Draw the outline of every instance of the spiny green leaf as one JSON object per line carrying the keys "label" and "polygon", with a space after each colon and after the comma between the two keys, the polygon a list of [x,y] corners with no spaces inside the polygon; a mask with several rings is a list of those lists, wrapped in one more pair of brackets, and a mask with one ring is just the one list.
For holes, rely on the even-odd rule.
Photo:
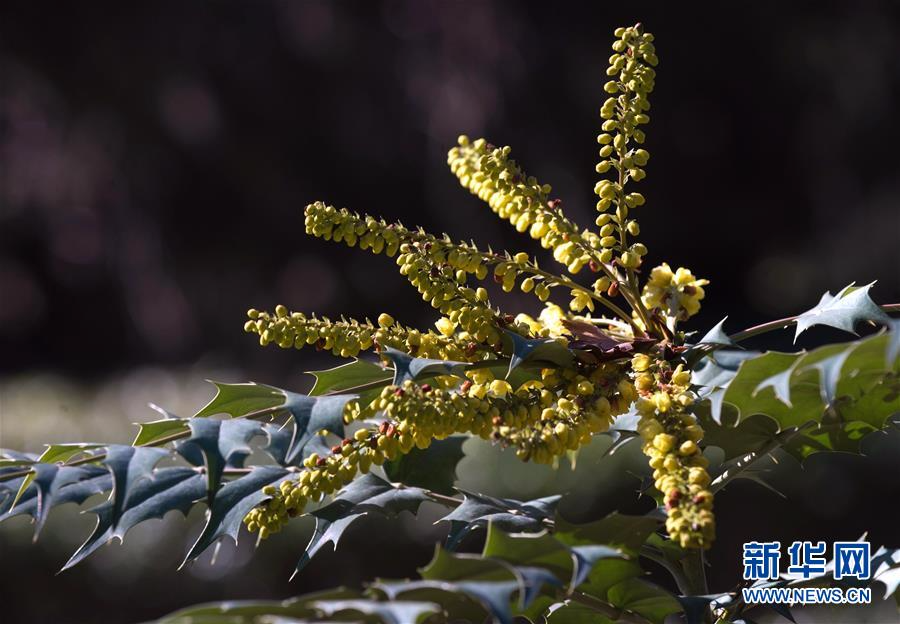
{"label": "spiny green leaf", "polygon": [[530,362],[543,362],[552,364],[556,366],[570,366],[574,359],[572,352],[556,339],[527,339],[512,331],[504,330],[504,340],[511,355],[507,378],[519,367]]}
{"label": "spiny green leaf", "polygon": [[290,465],[287,459],[294,441],[296,430],[293,423],[289,426],[281,426],[273,424],[264,424],[262,427],[267,437],[267,442],[263,450],[272,457],[273,460],[280,465],[285,466]]}
{"label": "spiny green leaf", "polygon": [[223,472],[226,467],[241,467],[244,459],[252,450],[248,444],[251,439],[262,432],[262,424],[254,420],[237,419],[224,421],[205,418],[193,418],[189,422],[191,437],[175,446],[179,453],[192,464],[205,466],[206,470],[208,493],[208,503],[212,503],[221,482]]}
{"label": "spiny green leaf", "polygon": [[314,531],[298,562],[292,575],[291,580],[295,578],[324,546],[331,544],[335,551],[339,541],[343,534],[354,522],[366,513],[350,513],[334,520],[326,520],[316,516]]}
{"label": "spiny green leaf", "polygon": [[556,576],[544,568],[532,566],[520,566],[510,565],[495,559],[487,559],[476,555],[456,554],[437,546],[433,560],[419,571],[424,581],[413,582],[418,584],[437,583],[450,583],[454,589],[467,594],[484,604],[498,621],[507,622],[512,621],[511,598],[513,591],[519,591],[519,610],[528,607],[546,584],[555,587],[563,584]]}
{"label": "spiny green leaf", "polygon": [[614,512],[600,520],[585,524],[573,524],[558,516],[556,522],[556,537],[561,541],[569,545],[600,544],[623,547],[633,552],[637,551],[646,540],[660,526],[660,521],[652,517],[644,516],[631,516]]}
{"label": "spiny green leaf", "polygon": [[880,307],[872,301],[869,295],[869,291],[874,284],[874,282],[861,287],[855,287],[851,284],[843,289],[836,295],[832,296],[830,292],[823,294],[818,304],[797,317],[795,339],[810,327],[817,325],[825,325],[853,333],[857,324],[866,321],[872,321],[884,325],[889,323],[890,319]]}
{"label": "spiny green leaf", "polygon": [[[722,402],[737,409],[736,417],[727,422],[728,427],[738,427],[742,432],[722,432],[732,440],[711,441],[723,419],[713,417],[712,431],[707,429],[707,443],[720,446],[740,449],[749,440],[745,434],[758,426],[746,429],[743,424],[747,418],[756,415],[764,415],[774,420],[776,427],[765,427],[764,437],[809,423],[819,423],[820,431],[808,431],[794,441],[794,447],[801,457],[817,450],[839,449],[856,452],[860,436],[866,431],[882,428],[889,417],[900,412],[900,393],[894,380],[900,367],[900,361],[893,362],[893,369],[886,368],[884,354],[888,345],[888,335],[882,333],[852,342],[828,345],[806,353],[790,354],[772,352],[744,360],[724,389]],[[703,406],[696,406],[695,411],[702,416]]]}
{"label": "spiny green leaf", "polygon": [[168,437],[188,432],[189,428],[187,423],[187,419],[165,419],[142,423],[137,423],[139,430],[131,446],[147,446],[152,445]]}
{"label": "spiny green leaf", "polygon": [[560,578],[572,578],[574,563],[572,553],[568,548],[548,533],[528,534],[512,534],[502,530],[493,524],[488,525],[487,537],[481,555],[486,558],[500,559],[514,565],[539,566],[551,571]]}
{"label": "spiny green leaf", "polygon": [[316,379],[314,386],[309,392],[309,396],[320,396],[330,392],[339,392],[355,388],[362,385],[391,380],[393,376],[393,371],[364,360],[357,359],[352,362],[329,369],[317,371],[309,371]]}
{"label": "spiny green leaf", "polygon": [[872,579],[883,584],[885,587],[884,599],[887,599],[893,595],[895,595],[900,587],[900,548],[892,549],[888,549],[882,546],[874,554],[871,561]]}
{"label": "spiny green leaf", "polygon": [[259,617],[267,616],[272,617],[283,616],[289,618],[300,618],[317,617],[318,613],[312,604],[321,600],[347,600],[359,597],[359,592],[342,588],[336,588],[323,591],[311,593],[281,601],[265,601],[247,600],[207,603],[193,606],[173,613],[159,620],[157,624],[259,624]]}
{"label": "spiny green leaf", "polygon": [[441,519],[443,521],[462,523],[457,525],[457,530],[451,538],[448,547],[452,547],[468,533],[477,528],[493,523],[499,528],[511,532],[536,532],[544,530],[546,521],[551,520],[561,496],[553,496],[526,502],[510,499],[496,498],[476,493],[460,490],[464,495],[463,503]]}
{"label": "spiny green leaf", "polygon": [[423,621],[431,615],[439,614],[442,610],[440,605],[432,602],[418,601],[400,601],[384,602],[372,600],[356,599],[338,600],[317,601],[311,604],[316,609],[322,612],[325,616],[332,617],[339,613],[348,612],[347,615],[358,613],[368,616],[375,616],[385,624],[415,624]]}
{"label": "spiny green leaf", "polygon": [[111,445],[103,462],[109,470],[113,478],[113,489],[111,495],[112,504],[111,515],[111,525],[115,528],[125,507],[127,499],[138,482],[143,479],[152,478],[154,467],[165,457],[171,455],[169,450],[157,448],[137,447],[118,445]]}
{"label": "spiny green leaf", "polygon": [[668,615],[681,611],[681,606],[672,594],[653,584],[639,579],[629,579],[611,587],[606,597],[612,604],[619,608],[638,613],[656,624],[662,624]]}
{"label": "spiny green leaf", "polygon": [[267,497],[262,491],[263,487],[280,481],[289,473],[282,468],[270,466],[254,467],[248,475],[227,483],[217,492],[207,513],[207,522],[202,532],[186,556],[182,566],[199,556],[210,546],[224,536],[229,536],[236,542],[242,521],[249,511]]}
{"label": "spiny green leaf", "polygon": [[344,430],[343,410],[348,402],[358,398],[357,395],[340,395],[313,397],[287,392],[284,407],[292,414],[296,427],[296,433],[294,443],[287,457],[288,463],[294,463],[301,454],[306,455],[305,450],[309,442],[314,439],[320,431],[324,430],[339,436],[343,438]]}
{"label": "spiny green leaf", "polygon": [[464,369],[468,367],[468,363],[455,361],[420,358],[416,358],[396,349],[386,346],[382,351],[382,355],[390,359],[394,365],[394,373],[393,384],[398,385],[408,380],[414,381],[428,376],[443,375],[460,375]]}
{"label": "spiny green leaf", "polygon": [[97,449],[104,448],[105,444],[93,443],[66,443],[60,444],[47,445],[46,449],[40,456],[37,461],[44,463],[63,463],[84,452]]}
{"label": "spiny green leaf", "polygon": [[446,581],[469,580],[501,580],[510,579],[514,576],[510,568],[497,560],[490,559],[471,554],[458,554],[437,546],[431,561],[419,570],[421,577],[426,580],[442,580]]}
{"label": "spiny green leaf", "polygon": [[585,605],[574,603],[561,603],[550,611],[546,617],[547,624],[615,624],[615,621],[607,617],[596,610]]}
{"label": "spiny green leaf", "polygon": [[397,487],[370,473],[353,481],[335,496],[331,503],[310,513],[316,518],[315,530],[295,569],[294,576],[302,570],[321,548],[330,543],[336,547],[344,531],[354,522],[363,515],[372,511],[391,518],[405,510],[415,514],[422,502],[428,500],[425,490],[415,487]]}
{"label": "spiny green leaf", "polygon": [[227,414],[235,418],[266,409],[277,407],[283,404],[285,399],[284,392],[276,388],[262,384],[248,383],[229,384],[211,381],[216,386],[217,392],[213,399],[197,413],[194,417],[206,417],[221,414]]}
{"label": "spiny green leaf", "polygon": [[[50,505],[54,507],[71,502],[80,504],[92,496],[111,489],[111,477],[106,470],[98,466],[87,465],[80,467],[81,474],[77,480],[59,487],[54,496],[49,499],[42,499],[40,503]],[[38,512],[39,488],[33,487],[26,489],[16,505],[12,506],[13,495],[19,488],[25,479],[21,478],[13,482],[8,482],[11,487],[15,487],[14,491],[8,491],[8,497],[9,506],[0,507],[3,511],[0,515],[0,521],[19,515],[28,515],[36,519]]]}
{"label": "spiny green leaf", "polygon": [[[128,531],[136,525],[150,519],[164,517],[169,511],[176,510],[186,515],[195,502],[203,498],[206,492],[205,477],[193,469],[186,467],[168,467],[156,469],[151,478],[139,481],[132,487],[114,526],[115,512],[114,502],[109,500],[89,511],[97,516],[97,523],[93,532],[71,557],[62,569],[71,568],[114,538],[123,541]],[[107,473],[107,479],[112,478]]]}
{"label": "spiny green leaf", "polygon": [[570,591],[586,580],[590,572],[598,561],[609,558],[621,558],[625,556],[621,550],[600,544],[566,546],[550,534],[510,534],[498,529],[495,525],[491,524],[488,529],[488,534],[482,554],[483,557],[497,558],[517,566],[535,566],[548,570],[559,578],[570,579],[569,584]]}
{"label": "spiny green leaf", "polygon": [[[393,600],[402,595],[407,595],[411,598],[424,595],[444,606],[447,611],[453,612],[446,599],[440,594],[462,594],[480,605],[498,624],[512,624],[513,615],[511,605],[513,593],[520,589],[518,580],[484,581],[463,581],[455,582],[422,580],[418,581],[378,582],[375,586]],[[473,622],[484,621],[483,610],[478,617],[471,617],[464,620]]]}
{"label": "spiny green leaf", "polygon": [[450,494],[454,493],[453,486],[456,480],[456,466],[465,455],[462,449],[463,444],[467,438],[463,436],[453,436],[443,440],[436,440],[426,449],[413,448],[410,452],[393,461],[385,462],[383,467],[389,479],[409,485],[421,487],[439,493]]}
{"label": "spiny green leaf", "polygon": [[736,347],[736,344],[724,330],[724,323],[728,317],[726,316],[712,328],[693,346],[706,345],[710,345],[722,347]]}
{"label": "spiny green leaf", "polygon": [[[62,466],[55,464],[37,463],[32,466],[30,476],[23,479],[16,496],[12,503],[10,511],[0,517],[0,521],[18,514],[17,509],[18,505],[26,500],[26,496],[35,496],[34,509],[31,514],[35,521],[34,539],[37,539],[52,507],[57,503],[57,498],[64,487],[83,479],[98,476],[93,466]],[[69,502],[67,499],[61,502]]]}

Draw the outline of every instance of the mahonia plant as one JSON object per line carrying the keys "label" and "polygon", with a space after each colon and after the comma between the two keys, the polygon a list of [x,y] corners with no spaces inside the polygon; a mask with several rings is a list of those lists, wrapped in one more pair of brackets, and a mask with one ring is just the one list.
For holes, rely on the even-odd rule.
{"label": "mahonia plant", "polygon": [[[708,282],[682,267],[649,266],[637,219],[646,199],[637,189],[651,157],[644,146],[657,60],[653,36],[639,25],[616,29],[602,103],[595,229],[582,228],[567,217],[551,187],[526,174],[508,148],[462,135],[447,156],[451,173],[497,215],[539,243],[563,268],[552,273],[527,251],[497,251],[316,201],[305,207],[306,234],[394,259],[400,272],[439,315],[433,329],[411,328],[386,311],[375,319],[331,319],[277,305],[273,311],[249,310],[244,329],[262,344],[293,350],[311,346],[354,361],[315,375],[318,381],[308,396],[257,384],[217,384],[217,396],[191,419],[173,416],[144,424],[132,445],[63,444],[51,446],[40,456],[3,450],[0,460],[0,519],[30,514],[39,532],[51,507],[109,491],[108,501],[90,510],[98,516],[97,528],[65,566],[74,565],[139,522],[203,502],[208,508],[206,526],[184,561],[193,560],[225,535],[237,539],[242,523],[262,541],[297,517],[311,514],[317,526],[297,570],[362,514],[413,512],[425,501],[448,506],[449,539],[417,581],[372,584],[362,593],[344,589],[285,602],[189,609],[165,620],[251,622],[268,615],[308,619],[403,621],[511,621],[514,615],[551,622],[619,621],[659,623],[676,611],[693,623],[715,614],[720,622],[737,621],[747,608],[736,590],[711,598],[705,585],[703,552],[715,542],[714,493],[777,448],[802,458],[814,451],[845,450],[865,432],[885,427],[900,409],[898,322],[886,315],[900,305],[878,306],[868,296],[871,286],[849,286],[803,314],[727,335],[721,323],[694,342],[682,325],[700,310]],[[556,497],[523,502],[459,490],[463,498],[451,497],[453,476],[429,465],[431,447],[459,448],[459,440],[474,436],[513,453],[522,461],[555,466],[605,432],[618,446],[640,439],[651,476],[645,493],[655,499],[655,511],[646,516],[613,515],[585,527],[559,521]],[[794,354],[736,352],[740,340],[794,325],[798,335],[815,324],[852,331],[862,322],[887,329],[852,342]],[[491,300],[490,289],[534,294],[543,307],[537,316],[502,309]],[[452,550],[467,533],[489,527],[479,573]],[[677,594],[638,578],[640,559],[653,560],[672,575]],[[274,464],[244,466],[258,435]],[[774,420],[770,439],[744,429],[754,414]],[[878,560],[900,570],[900,552],[881,550]],[[727,448],[725,459],[711,467],[708,446]],[[543,554],[535,559],[516,553],[526,539]],[[832,436],[835,430],[854,429],[854,436]],[[166,457],[179,465],[156,466]]]}

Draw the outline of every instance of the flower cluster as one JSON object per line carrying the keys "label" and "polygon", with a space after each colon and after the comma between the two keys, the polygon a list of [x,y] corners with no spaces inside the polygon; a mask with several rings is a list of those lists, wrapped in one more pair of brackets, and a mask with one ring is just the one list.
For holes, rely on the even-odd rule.
{"label": "flower cluster", "polygon": [[549,185],[542,185],[533,177],[528,177],[514,160],[510,159],[511,147],[497,148],[482,138],[472,141],[465,135],[459,137],[458,145],[449,151],[448,162],[451,170],[459,179],[461,184],[488,204],[497,215],[509,221],[520,232],[528,232],[533,239],[540,240],[542,247],[553,250],[554,259],[566,265],[570,273],[577,273],[594,258],[594,250],[600,249],[600,238],[587,230],[581,231],[561,213],[559,200],[548,199],[552,190]]}
{"label": "flower cluster", "polygon": [[542,390],[536,391],[529,405],[528,419],[523,421],[524,411],[519,407],[519,420],[496,419],[493,438],[515,448],[518,458],[548,465],[568,451],[573,451],[590,442],[593,435],[607,430],[615,417],[627,410],[635,395],[634,388],[621,374],[621,369],[615,365],[603,365],[589,372],[572,369],[545,369],[542,373]]}
{"label": "flower cluster", "polygon": [[332,448],[330,454],[321,457],[316,453],[309,455],[303,462],[304,468],[296,478],[282,481],[278,486],[270,485],[263,488],[263,493],[269,498],[262,504],[252,509],[244,518],[244,522],[252,533],[258,531],[262,539],[279,531],[290,519],[302,513],[309,502],[316,502],[347,484],[359,473],[367,473],[373,464],[380,465],[386,460],[396,457],[399,451],[393,431],[389,432],[384,428],[375,431],[364,428],[357,430],[352,438],[347,438]]}
{"label": "flower cluster", "polygon": [[644,441],[643,451],[649,457],[656,488],[663,494],[665,507],[668,513],[666,526],[670,536],[686,548],[709,548],[714,538],[713,494],[708,489],[710,477],[707,471],[708,461],[702,454],[698,444],[704,435],[695,417],[687,411],[695,399],[690,390],[690,373],[680,364],[673,369],[667,361],[640,354],[631,359],[634,382],[639,395],[636,406],[640,416],[638,430]]}
{"label": "flower cluster", "polygon": [[651,107],[647,97],[654,87],[655,73],[652,67],[657,63],[651,34],[645,34],[639,26],[618,29],[607,74],[611,79],[603,87],[610,96],[601,109],[601,116],[604,120],[601,133],[598,137],[600,161],[595,169],[600,174],[614,173],[613,179],[601,179],[593,189],[598,196],[597,209],[601,213],[597,220],[602,247],[618,251],[618,263],[629,269],[637,268],[648,249],[641,243],[627,244],[628,235],[636,236],[640,230],[636,220],[629,218],[630,210],[645,203],[643,195],[636,192],[626,193],[625,186],[629,180],[640,181],[646,174],[643,168],[649,160],[649,153],[641,147],[633,147],[632,142],[639,145],[645,142],[644,132],[638,127],[650,121],[646,112]]}
{"label": "flower cluster", "polygon": [[307,345],[330,351],[339,357],[356,357],[361,352],[374,348],[391,347],[421,357],[465,361],[476,361],[484,358],[486,350],[477,343],[465,340],[465,336],[446,335],[432,331],[421,331],[400,325],[389,314],[380,314],[377,326],[368,320],[362,322],[354,319],[336,321],[289,311],[284,305],[278,305],[273,313],[252,309],[248,311],[249,320],[245,324],[245,331],[259,335],[261,345],[275,344],[283,348],[301,348]]}
{"label": "flower cluster", "polygon": [[[455,434],[473,435],[512,449],[521,460],[552,464],[609,428],[614,418],[635,405],[641,416],[639,430],[668,514],[667,530],[684,547],[709,547],[714,525],[707,463],[698,445],[704,435],[691,412],[690,373],[664,357],[684,339],[675,326],[697,312],[705,284],[684,268],[674,272],[665,263],[652,271],[642,286],[640,268],[648,249],[635,239],[641,232],[632,212],[646,200],[626,185],[643,179],[650,154],[642,147],[657,63],[652,36],[639,26],[618,29],[604,88],[609,95],[601,110],[600,159],[596,172],[607,175],[597,183],[597,231],[583,230],[565,216],[550,187],[527,175],[511,157],[511,149],[462,136],[448,154],[448,165],[461,184],[522,233],[527,233],[565,267],[569,275],[547,272],[530,253],[482,251],[475,245],[316,202],[304,209],[307,234],[394,257],[400,273],[440,315],[434,330],[420,331],[400,324],[384,313],[376,321],[319,318],[277,307],[273,313],[251,310],[244,329],[259,336],[260,343],[292,348],[314,345],[343,357],[356,357],[361,351],[391,347],[417,357],[468,362],[470,366],[397,383],[385,383],[373,400],[348,402],[343,415],[348,426],[381,421],[376,431],[365,427],[335,446],[328,456],[307,456],[301,473],[265,490],[268,499],[247,515],[248,527],[265,535],[370,467]],[[508,379],[498,378],[509,369],[510,345],[503,332],[558,341],[569,357],[556,364],[535,358]],[[499,290],[531,293],[545,305],[537,316],[505,313],[490,302],[490,280]],[[596,275],[590,285],[577,282],[573,276],[585,269]],[[616,318],[591,317],[598,302]],[[567,294],[568,309],[550,300],[560,290]],[[631,310],[619,307],[620,297]]]}
{"label": "flower cluster", "polygon": [[700,308],[700,302],[705,296],[704,286],[708,284],[708,280],[695,278],[689,269],[681,267],[674,272],[666,262],[652,270],[649,278],[643,289],[642,300],[647,308],[659,310],[669,318],[678,321],[686,320],[698,312]]}

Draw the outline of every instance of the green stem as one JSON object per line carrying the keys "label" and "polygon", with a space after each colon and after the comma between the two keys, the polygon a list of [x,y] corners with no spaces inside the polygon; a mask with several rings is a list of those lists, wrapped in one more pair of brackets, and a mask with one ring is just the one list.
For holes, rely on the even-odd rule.
{"label": "green stem", "polygon": [[681,561],[683,571],[686,582],[686,587],[683,591],[684,594],[693,596],[706,594],[708,591],[703,553],[703,549],[689,549],[686,556]]}

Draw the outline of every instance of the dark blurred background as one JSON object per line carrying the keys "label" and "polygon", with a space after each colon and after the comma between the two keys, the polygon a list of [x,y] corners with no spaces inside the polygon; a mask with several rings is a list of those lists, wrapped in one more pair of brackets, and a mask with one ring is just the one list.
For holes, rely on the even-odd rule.
{"label": "dark blurred background", "polygon": [[[651,261],[687,266],[712,282],[695,328],[703,331],[727,314],[729,330],[807,310],[825,290],[878,280],[871,294],[882,303],[900,301],[900,157],[900,12],[895,2],[798,3],[756,2],[728,6],[672,3],[381,2],[6,3],[0,10],[0,446],[37,451],[43,442],[129,436],[130,422],[153,419],[147,400],[189,414],[211,394],[202,379],[254,380],[302,390],[308,382],[301,372],[334,363],[320,354],[262,349],[241,330],[247,308],[287,304],[291,309],[364,317],[387,311],[406,323],[428,325],[437,318],[387,260],[304,236],[302,207],[316,199],[512,250],[541,251],[459,186],[445,166],[446,152],[461,132],[509,145],[526,171],[553,185],[571,219],[590,225],[602,88],[613,28],[641,21],[655,34],[660,60],[647,146],[651,154],[641,222]],[[172,517],[135,536],[138,547],[108,547],[96,560],[57,577],[52,575],[92,523],[74,511],[47,529],[60,535],[32,548],[26,522],[0,527],[0,601],[10,622],[135,622],[200,600],[288,595],[379,575],[408,575],[428,559],[435,533],[426,522],[378,523],[350,534],[335,556],[324,556],[290,586],[286,581],[308,527],[280,537],[250,562],[248,548],[225,549],[227,563],[175,572],[184,524]],[[754,484],[736,484],[717,502],[723,534],[709,557],[718,567],[713,589],[727,589],[736,579],[741,541],[749,539],[853,539],[869,528],[875,542],[900,546],[896,522],[883,506],[900,495],[896,454],[881,439],[878,453],[809,466],[786,486],[796,495],[790,504]],[[614,487],[584,487],[641,458],[579,462],[578,474],[524,469],[480,446],[461,475],[490,493],[527,495],[582,484],[574,508],[639,510],[635,481]],[[492,484],[477,466],[529,475]],[[535,310],[533,298],[510,295],[501,301],[511,309]],[[771,336],[759,346],[788,348],[790,336]],[[835,336],[814,330],[801,346]],[[877,478],[882,499],[866,494]]]}

